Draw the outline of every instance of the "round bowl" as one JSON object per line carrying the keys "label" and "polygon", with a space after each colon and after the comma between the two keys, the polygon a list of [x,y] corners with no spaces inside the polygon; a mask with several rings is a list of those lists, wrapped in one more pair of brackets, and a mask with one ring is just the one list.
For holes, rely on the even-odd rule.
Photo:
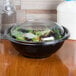
{"label": "round bowl", "polygon": [[8,29],[6,33],[7,35],[8,40],[10,40],[10,41],[17,51],[22,55],[26,57],[33,58],[44,58],[50,56],[57,51],[59,50],[57,49],[60,49],[66,39],[68,39],[69,35],[69,34],[68,30],[64,27],[62,27],[64,30],[64,36],[60,39],[52,41],[44,42],[24,42],[18,41],[14,39],[11,37],[10,36],[8,33],[10,32],[13,27],[12,27]]}

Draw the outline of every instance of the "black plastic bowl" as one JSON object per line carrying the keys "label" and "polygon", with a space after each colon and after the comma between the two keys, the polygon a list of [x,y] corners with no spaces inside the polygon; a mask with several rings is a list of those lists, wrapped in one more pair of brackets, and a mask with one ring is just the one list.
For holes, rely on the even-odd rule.
{"label": "black plastic bowl", "polygon": [[9,33],[11,29],[10,28],[7,32],[7,36],[9,40],[10,40],[12,44],[18,52],[22,55],[26,57],[33,58],[42,58],[47,57],[51,55],[57,51],[58,51],[58,50],[63,44],[66,39],[68,39],[69,35],[69,33],[67,29],[63,27],[64,31],[65,31],[64,36],[64,37],[58,40],[46,42],[37,43],[39,42],[34,43],[26,42],[25,43],[13,40],[8,34],[8,31]]}

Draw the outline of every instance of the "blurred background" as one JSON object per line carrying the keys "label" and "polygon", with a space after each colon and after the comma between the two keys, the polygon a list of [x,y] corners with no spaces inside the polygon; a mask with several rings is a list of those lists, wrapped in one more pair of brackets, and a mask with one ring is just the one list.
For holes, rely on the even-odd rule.
{"label": "blurred background", "polygon": [[[12,24],[13,23],[18,22],[16,23],[21,23],[25,21],[27,18],[27,20],[35,18],[36,19],[50,19],[54,21],[56,21],[56,9],[58,4],[62,1],[64,0],[11,0],[13,1],[16,8],[16,14],[15,14],[9,18],[6,18],[8,17],[4,15],[6,14],[3,14],[2,19],[2,24],[6,24],[10,23],[10,20]],[[4,0],[0,0],[0,9],[2,5],[2,1]],[[1,21],[1,16],[0,18],[0,23]]]}

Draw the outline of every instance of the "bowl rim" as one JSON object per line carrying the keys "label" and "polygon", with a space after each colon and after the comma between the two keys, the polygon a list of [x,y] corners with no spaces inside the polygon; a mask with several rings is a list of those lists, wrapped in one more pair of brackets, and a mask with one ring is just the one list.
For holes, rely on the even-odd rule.
{"label": "bowl rim", "polygon": [[20,44],[23,45],[53,45],[64,41],[69,38],[70,34],[68,30],[68,29],[63,26],[62,26],[65,32],[65,36],[64,34],[63,38],[56,40],[44,42],[31,42],[27,41],[23,42],[21,40],[21,42],[17,40],[12,38],[12,37],[8,35],[8,30],[12,30],[11,29],[13,26],[9,28],[6,32],[6,36],[8,40],[14,43]]}

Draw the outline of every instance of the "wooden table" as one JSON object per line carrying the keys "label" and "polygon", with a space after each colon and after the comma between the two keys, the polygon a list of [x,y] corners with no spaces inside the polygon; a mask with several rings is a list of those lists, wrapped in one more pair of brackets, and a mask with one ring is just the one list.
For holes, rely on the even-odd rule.
{"label": "wooden table", "polygon": [[[70,61],[74,59],[68,59],[70,54],[72,53],[70,52],[67,53],[69,54],[66,53],[69,47],[69,50],[70,48],[72,52],[73,51],[75,50],[72,50],[73,49],[73,45],[75,45],[76,43],[76,41],[73,41],[69,40],[65,41],[65,42],[63,46],[59,51],[58,49],[58,52],[47,58],[39,59],[31,59],[21,56],[14,48],[9,41],[5,40],[3,40],[0,44],[0,76],[69,76],[69,71],[68,69],[66,65],[67,65],[68,64],[70,66],[72,66],[71,62],[73,61]],[[74,67],[73,75],[71,76],[76,76],[75,72],[76,72]],[[66,64],[65,66],[65,61],[66,63]],[[62,54],[63,52],[63,56]]]}

